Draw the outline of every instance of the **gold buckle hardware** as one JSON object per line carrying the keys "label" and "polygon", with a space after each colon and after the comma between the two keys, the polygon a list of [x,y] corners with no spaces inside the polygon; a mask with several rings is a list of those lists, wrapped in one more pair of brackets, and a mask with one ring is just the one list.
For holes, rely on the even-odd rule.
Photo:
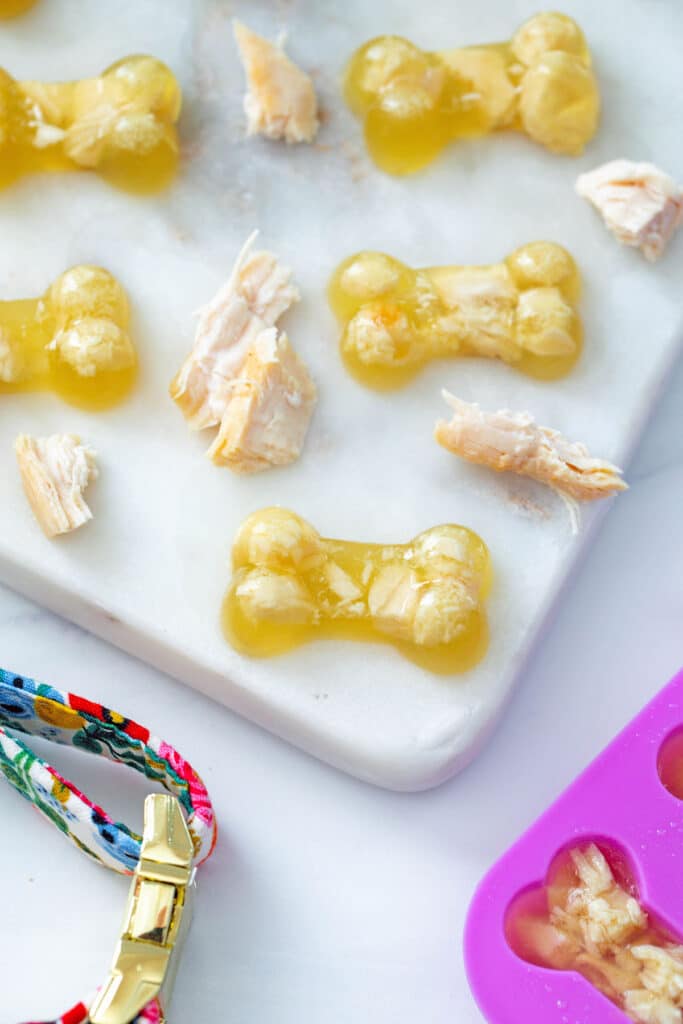
{"label": "gold buckle hardware", "polygon": [[121,934],[107,979],[98,993],[89,1015],[90,1024],[129,1024],[152,999],[161,996],[163,1008],[167,1007],[183,940],[190,918],[190,896],[194,888],[193,845],[178,799],[169,794],[151,794],[145,799],[143,834],[140,859],[133,877]]}

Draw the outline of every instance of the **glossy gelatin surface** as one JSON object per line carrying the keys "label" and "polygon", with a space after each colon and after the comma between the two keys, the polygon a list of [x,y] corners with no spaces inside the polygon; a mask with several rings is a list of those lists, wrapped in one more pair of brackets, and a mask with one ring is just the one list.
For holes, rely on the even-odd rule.
{"label": "glossy gelatin surface", "polygon": [[408,543],[395,545],[369,544],[323,538],[297,514],[280,508],[269,508],[252,514],[241,527],[233,548],[233,578],[223,605],[222,618],[226,637],[238,651],[258,658],[278,654],[320,637],[391,643],[417,664],[441,674],[463,671],[478,662],[485,653],[488,637],[484,605],[492,577],[487,547],[475,533],[461,526],[445,525],[429,529]]}
{"label": "glossy gelatin surface", "polygon": [[569,252],[551,242],[535,242],[518,249],[500,263],[486,266],[448,266],[413,269],[384,253],[364,251],[344,261],[333,275],[328,292],[331,306],[343,326],[341,353],[348,370],[363,384],[380,390],[403,386],[430,359],[447,356],[473,355],[499,359],[538,379],[555,379],[568,373],[579,357],[582,345],[582,329],[576,306],[580,290],[580,275]]}
{"label": "glossy gelatin surface", "polygon": [[178,140],[175,125],[181,108],[181,92],[175,77],[166,65],[151,56],[132,56],[117,62],[97,77],[67,82],[17,81],[0,68],[0,187],[28,173],[80,169],[95,170],[117,186],[135,192],[149,192],[164,187],[174,175],[178,159]]}
{"label": "glossy gelatin surface", "polygon": [[4,19],[11,18],[24,13],[36,4],[38,0],[0,0],[0,19]]}
{"label": "glossy gelatin surface", "polygon": [[559,13],[541,13],[528,20],[508,42],[429,52],[422,51],[408,40],[397,36],[381,36],[366,43],[353,55],[346,72],[345,97],[352,110],[363,120],[367,148],[377,165],[391,174],[407,174],[418,170],[433,161],[447,144],[461,138],[483,135],[501,129],[516,129],[557,154],[579,155],[596,131],[600,105],[597,82],[591,68],[591,57],[582,31],[572,19]]}
{"label": "glossy gelatin surface", "polygon": [[41,297],[0,302],[0,394],[42,390],[52,390],[70,404],[89,410],[106,409],[122,401],[132,389],[137,375],[137,357],[127,331],[129,312],[127,299],[123,288],[109,272],[99,267],[82,265],[70,269],[60,276]]}
{"label": "glossy gelatin surface", "polygon": [[619,851],[604,844],[586,843],[562,852],[554,861],[542,888],[528,891],[516,899],[506,915],[507,940],[517,955],[535,965],[556,970],[577,972],[639,1024],[669,1024],[680,1021],[683,1002],[683,948],[672,935],[654,921],[642,903],[627,862]]}

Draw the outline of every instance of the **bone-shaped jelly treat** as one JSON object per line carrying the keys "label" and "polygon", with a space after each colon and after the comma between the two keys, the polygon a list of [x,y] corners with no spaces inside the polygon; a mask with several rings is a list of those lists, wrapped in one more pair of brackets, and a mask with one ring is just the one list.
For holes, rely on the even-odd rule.
{"label": "bone-shaped jelly treat", "polygon": [[0,19],[12,18],[23,13],[28,10],[36,4],[37,0],[0,0]]}
{"label": "bone-shaped jelly treat", "polygon": [[365,251],[343,262],[332,278],[329,290],[330,304],[344,327],[340,347],[345,364],[355,377],[368,386],[380,389],[404,385],[425,363],[433,358],[456,355],[473,355],[500,359],[533,377],[551,380],[569,372],[580,354],[583,333],[576,307],[580,286],[579,272],[569,252],[551,242],[534,242],[518,249],[500,263],[487,266],[448,266],[413,269],[384,253]]}
{"label": "bone-shaped jelly treat", "polygon": [[6,184],[26,173],[37,171],[84,169],[96,170],[115,184],[136,191],[150,191],[165,186],[175,171],[178,157],[178,142],[175,124],[180,113],[181,95],[178,83],[168,67],[153,57],[141,55],[122,59],[96,77],[66,82],[17,81],[0,68],[0,184]]}
{"label": "bone-shaped jelly treat", "polygon": [[[595,842],[579,845],[561,853],[552,863],[543,888],[525,892],[508,910],[506,932],[513,949],[530,962],[556,970],[578,972],[634,1020],[643,1024],[680,1024],[683,1019],[683,947],[655,921],[641,904],[633,879],[628,876],[618,852],[606,849],[607,857]],[[614,870],[610,865],[608,858],[614,861]]]}
{"label": "bone-shaped jelly treat", "polygon": [[386,172],[397,174],[411,173],[431,162],[449,142],[502,129],[518,130],[557,154],[578,155],[597,130],[600,104],[597,82],[591,68],[591,57],[582,31],[572,19],[559,13],[541,13],[531,18],[505,43],[426,52],[399,36],[379,36],[361,47],[352,58],[346,73],[345,96],[352,110],[364,120],[366,144],[374,161]]}
{"label": "bone-shaped jelly treat", "polygon": [[0,302],[0,394],[25,391],[52,390],[70,404],[93,410],[109,408],[124,399],[133,387],[137,371],[137,357],[127,330],[129,315],[127,298],[121,284],[107,271],[99,267],[80,265],[65,271],[40,298]]}
{"label": "bone-shaped jelly treat", "polygon": [[425,531],[406,544],[361,543],[322,538],[314,528],[293,512],[279,508],[268,508],[252,514],[241,526],[233,547],[233,578],[224,602],[222,617],[226,637],[238,651],[253,656],[268,656],[288,651],[304,642],[322,637],[390,642],[409,659],[430,670],[441,674],[463,671],[479,661],[488,646],[484,601],[490,588],[491,572],[488,548],[475,533],[459,525],[441,525]]}
{"label": "bone-shaped jelly treat", "polygon": [[629,1018],[641,1024],[683,1024],[683,877],[679,865],[683,819],[683,675],[682,671],[646,707],[495,864],[480,885],[470,907],[465,933],[467,975],[485,1019],[492,1024],[625,1024]]}

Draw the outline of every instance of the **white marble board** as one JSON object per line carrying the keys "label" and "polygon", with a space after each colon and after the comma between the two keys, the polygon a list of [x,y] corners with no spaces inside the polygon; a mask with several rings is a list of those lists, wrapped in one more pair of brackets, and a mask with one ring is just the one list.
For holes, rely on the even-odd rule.
{"label": "white marble board", "polygon": [[[86,415],[46,395],[4,397],[0,405],[0,577],[11,586],[183,680],[310,752],[361,778],[395,789],[428,788],[456,772],[474,755],[510,696],[522,663],[596,518],[587,513],[576,537],[562,501],[533,483],[496,476],[458,461],[431,441],[432,424],[443,412],[442,385],[485,406],[522,408],[616,462],[624,462],[679,346],[682,325],[680,237],[656,267],[618,246],[572,189],[576,174],[612,157],[649,158],[683,179],[683,77],[679,58],[683,8],[676,0],[566,0],[562,7],[586,29],[600,79],[604,108],[600,133],[580,160],[552,156],[520,136],[498,136],[454,146],[426,172],[403,180],[383,176],[365,158],[358,125],[342,105],[338,84],[344,61],[357,45],[377,33],[395,31],[431,48],[502,39],[538,8],[532,0],[487,0],[459,5],[401,0],[186,2],[182,0],[42,0],[29,16],[0,26],[0,63],[18,77],[64,78],[93,74],[127,52],[152,52],[172,65],[184,90],[182,171],[175,185],[161,197],[135,199],[86,174],[29,178],[0,194],[0,298],[38,295],[64,268],[79,262],[102,263],[118,276],[129,293],[142,366],[142,384],[128,404],[108,414]],[[441,521],[462,522],[479,532],[491,546],[497,581],[489,606],[492,645],[484,662],[464,677],[437,678],[405,661],[388,646],[319,642],[272,661],[247,660],[227,646],[218,628],[218,611],[228,581],[230,545],[240,521],[253,509],[276,503],[296,509],[327,536],[400,542]],[[338,261],[360,248],[382,248],[413,264],[492,262],[522,243],[543,237],[560,242],[575,255],[584,276],[585,355],[573,373],[560,383],[539,384],[501,365],[475,360],[434,363],[409,388],[388,396],[365,391],[345,374],[337,354],[337,329],[325,302],[325,283]],[[286,319],[286,328],[319,383],[320,399],[303,458],[293,467],[243,479],[213,467],[203,456],[208,439],[191,435],[167,394],[168,383],[192,341],[193,313],[225,279],[239,246],[256,226],[263,242],[293,267],[304,300]],[[316,147],[291,148],[243,137],[242,76],[230,33],[233,14],[269,35],[287,29],[291,54],[314,73],[326,116]],[[101,478],[90,493],[96,521],[70,537],[48,543],[29,516],[15,468],[11,442],[19,431],[38,433],[78,431],[100,452]]]}

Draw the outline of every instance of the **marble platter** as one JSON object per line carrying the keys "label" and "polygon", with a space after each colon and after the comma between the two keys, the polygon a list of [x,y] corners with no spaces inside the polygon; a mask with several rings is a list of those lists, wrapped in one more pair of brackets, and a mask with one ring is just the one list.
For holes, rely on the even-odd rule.
{"label": "marble platter", "polygon": [[[672,173],[683,174],[683,120],[678,42],[683,35],[683,7],[665,0],[564,0],[563,9],[582,23],[594,54],[605,106],[600,133],[580,160],[553,157],[519,136],[500,136],[454,147],[426,172],[408,179],[385,178],[365,158],[358,126],[340,102],[339,79],[344,60],[361,41],[392,30],[431,48],[501,39],[537,9],[533,0],[485,0],[470,4],[304,0],[204,0],[121,0],[115,6],[76,0],[42,0],[31,15],[0,26],[0,63],[18,77],[67,78],[95,73],[127,52],[153,52],[173,66],[185,94],[182,173],[169,192],[149,200],[128,196],[85,174],[26,179],[0,195],[0,298],[38,295],[62,269],[79,262],[102,263],[119,277],[131,297],[143,379],[131,402],[109,414],[89,416],[44,395],[5,397],[0,404],[0,472],[4,486],[0,518],[0,577],[12,587],[155,665],[322,759],[361,778],[395,789],[426,789],[455,773],[477,752],[513,691],[520,667],[600,515],[586,512],[576,537],[562,501],[530,482],[495,476],[458,461],[431,441],[433,423],[443,412],[441,386],[488,407],[523,408],[616,462],[624,462],[678,350],[682,329],[680,238],[660,265],[648,266],[639,254],[620,249],[572,188],[577,173],[617,156],[653,160]],[[228,580],[230,544],[241,519],[269,503],[287,505],[307,517],[324,535],[400,542],[441,521],[463,522],[487,539],[497,572],[490,605],[491,647],[484,661],[464,677],[438,678],[406,662],[389,647],[320,642],[273,661],[247,661],[226,645],[218,628],[218,610]],[[564,381],[542,385],[488,361],[434,363],[405,391],[383,396],[362,389],[345,374],[337,357],[337,330],[325,301],[325,283],[338,261],[360,248],[382,248],[414,264],[493,262],[527,240],[557,240],[572,251],[584,275],[585,355]],[[286,329],[318,380],[320,400],[303,458],[293,467],[241,480],[203,459],[207,438],[191,436],[167,395],[168,383],[192,341],[193,313],[222,283],[243,240],[257,226],[263,242],[294,268],[304,301],[286,319]],[[326,117],[316,146],[293,149],[243,137],[242,78],[230,32],[233,14],[271,36],[286,28],[292,55],[315,74]],[[101,479],[91,491],[95,523],[58,543],[45,540],[28,514],[13,461],[12,440],[19,431],[39,433],[78,431],[100,452]]]}

